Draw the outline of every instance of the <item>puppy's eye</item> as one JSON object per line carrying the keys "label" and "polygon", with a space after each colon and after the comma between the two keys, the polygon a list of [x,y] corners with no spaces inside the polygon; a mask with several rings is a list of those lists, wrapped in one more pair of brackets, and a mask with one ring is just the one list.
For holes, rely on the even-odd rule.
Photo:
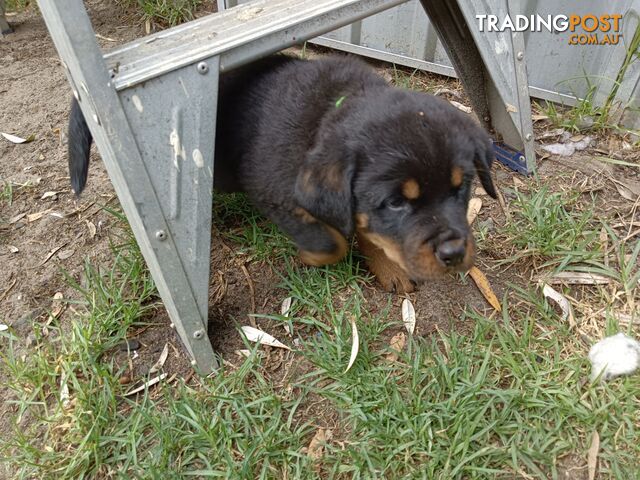
{"label": "puppy's eye", "polygon": [[389,209],[395,211],[404,210],[407,206],[407,201],[403,198],[399,196],[389,197],[384,203],[384,206]]}

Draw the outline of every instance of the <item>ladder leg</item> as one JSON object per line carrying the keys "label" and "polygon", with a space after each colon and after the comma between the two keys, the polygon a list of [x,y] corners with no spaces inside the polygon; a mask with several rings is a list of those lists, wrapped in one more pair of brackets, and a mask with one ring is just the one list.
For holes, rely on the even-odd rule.
{"label": "ladder leg", "polygon": [[5,17],[5,0],[0,0],[0,36],[8,34],[13,32],[12,28],[9,25]]}
{"label": "ladder leg", "polygon": [[[175,196],[160,188],[152,171],[158,167],[148,163],[139,149],[131,125],[137,120],[128,118],[123,105],[129,103],[126,98],[120,99],[113,85],[86,11],[81,0],[39,0],[39,5],[51,36],[68,72],[68,76],[99,150],[120,201],[173,323],[195,366],[200,373],[207,374],[219,366],[207,334],[207,317],[211,204],[211,194],[213,186],[212,155],[205,161],[204,156],[213,151],[213,143],[203,147],[203,157],[191,162],[204,165],[204,171],[198,178],[201,188],[196,189],[201,217],[188,231],[184,231],[185,209],[181,199],[192,202],[192,196],[179,194],[182,185],[175,181]],[[180,126],[188,114],[174,113],[174,126],[177,132],[170,138],[170,131],[162,142],[183,161],[183,143],[180,139]],[[144,113],[144,98],[139,103],[131,97],[130,102],[137,113]],[[185,241],[185,236],[196,235],[197,241]],[[215,105],[216,83],[212,82],[214,93],[212,101]],[[193,268],[193,262],[200,264],[198,269]]]}
{"label": "ladder leg", "polygon": [[[529,92],[524,53],[524,38],[522,32],[480,32],[476,18],[473,2],[440,0],[420,0],[440,38],[469,97],[476,112],[485,125],[493,127],[502,137],[505,143],[525,152],[527,170],[531,172],[535,169],[535,156]],[[500,18],[510,12],[506,0],[489,0],[483,3],[487,9]]]}

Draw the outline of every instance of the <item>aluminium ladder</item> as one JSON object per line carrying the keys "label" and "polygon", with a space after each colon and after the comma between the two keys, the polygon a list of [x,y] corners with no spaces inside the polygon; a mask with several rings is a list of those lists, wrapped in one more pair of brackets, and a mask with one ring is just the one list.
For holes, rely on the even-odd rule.
{"label": "aluminium ladder", "polygon": [[[215,128],[219,73],[404,3],[408,0],[259,0],[224,10],[224,0],[218,0],[219,12],[136,40],[105,53],[101,51],[82,0],[38,0],[39,6],[65,69],[75,97],[83,112],[123,208],[175,328],[199,373],[206,374],[220,366],[207,334]],[[474,10],[463,0],[421,0],[444,43],[475,109],[487,129],[492,127],[511,145],[524,151],[529,166],[534,162],[531,119],[522,35],[496,32],[479,34],[474,28]],[[507,0],[484,0],[492,11],[508,11]]]}

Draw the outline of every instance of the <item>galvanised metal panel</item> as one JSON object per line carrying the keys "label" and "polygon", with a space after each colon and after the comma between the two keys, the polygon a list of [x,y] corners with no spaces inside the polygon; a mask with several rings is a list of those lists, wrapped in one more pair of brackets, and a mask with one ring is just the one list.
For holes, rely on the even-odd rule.
{"label": "galvanised metal panel", "polygon": [[[626,52],[627,45],[623,41],[616,45],[569,45],[569,32],[544,32],[525,32],[525,40],[530,91],[533,96],[570,104],[575,103],[575,97],[583,98],[588,92],[590,85],[600,86],[596,99],[602,101],[610,92]],[[413,1],[364,20],[360,25],[345,27],[314,40],[315,43],[437,73],[455,76],[445,52],[418,1]],[[572,14],[583,15],[624,14],[622,25],[623,38],[631,39],[638,24],[638,13],[640,9],[640,0],[589,0],[578,2],[570,0],[553,1],[524,0],[509,2],[512,16],[518,14],[536,14],[545,15]],[[640,68],[634,64],[625,77],[625,84],[635,86],[640,78]],[[633,88],[621,88],[617,98],[625,104],[632,100]],[[475,7],[477,11],[491,12],[483,8],[484,1],[479,1]]]}

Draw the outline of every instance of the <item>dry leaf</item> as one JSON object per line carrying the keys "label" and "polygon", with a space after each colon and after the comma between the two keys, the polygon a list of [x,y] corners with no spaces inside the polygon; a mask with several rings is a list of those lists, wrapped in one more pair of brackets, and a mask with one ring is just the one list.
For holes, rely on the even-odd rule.
{"label": "dry leaf", "polygon": [[468,205],[467,216],[467,220],[470,227],[475,220],[480,211],[482,207],[482,199],[475,197],[470,200]]}
{"label": "dry leaf", "polygon": [[51,317],[56,318],[61,314],[65,307],[65,304],[61,301],[63,298],[63,292],[56,292],[53,297],[52,308],[51,313]]}
{"label": "dry leaf", "polygon": [[283,301],[281,305],[281,315],[287,317],[289,316],[289,312],[291,308],[292,304],[292,297],[288,297],[283,300]]}
{"label": "dry leaf", "polygon": [[161,370],[163,367],[167,359],[169,351],[169,345],[170,344],[166,343],[160,355],[160,356],[154,365],[150,368],[149,373],[150,375],[155,373]]}
{"label": "dry leaf", "polygon": [[406,335],[404,332],[400,332],[393,336],[390,342],[390,346],[391,352],[386,355],[386,359],[391,362],[397,361],[399,355],[405,347],[406,341]]}
{"label": "dry leaf", "polygon": [[601,229],[599,236],[599,240],[601,245],[604,257],[604,263],[605,267],[609,267],[609,263],[608,250],[609,252],[608,239],[609,239],[607,231],[604,225]]}
{"label": "dry leaf", "polygon": [[635,201],[637,197],[633,194],[632,190],[627,187],[626,185],[622,185],[618,183],[615,183],[616,188],[619,194],[624,198],[630,201]]}
{"label": "dry leaf", "polygon": [[327,429],[319,428],[316,433],[310,442],[307,451],[307,456],[316,461],[320,460],[324,453],[324,447],[327,442],[331,439],[332,435],[331,430]]}
{"label": "dry leaf", "polygon": [[55,191],[47,191],[49,192],[45,192],[41,197],[41,201],[42,200],[53,197],[55,198],[61,192]]}
{"label": "dry leaf", "polygon": [[478,196],[486,196],[488,195],[484,189],[483,187],[477,187],[474,192],[475,195]]}
{"label": "dry leaf", "polygon": [[519,188],[523,188],[526,186],[524,182],[517,177],[515,175],[513,178],[513,182],[514,186],[517,190]]}
{"label": "dry leaf", "polygon": [[291,350],[288,346],[282,343],[269,334],[258,329],[254,327],[248,326],[242,326],[241,329],[248,341],[254,342],[269,346]]}
{"label": "dry leaf", "polygon": [[71,257],[76,252],[72,249],[67,249],[69,250],[64,250],[58,253],[58,255],[57,255],[60,260],[65,260]]}
{"label": "dry leaf", "polygon": [[350,358],[348,365],[344,373],[347,373],[352,366],[355,361],[358,354],[359,348],[359,337],[356,322],[355,316],[351,315],[350,317],[350,321],[352,329],[352,346]]}
{"label": "dry leaf", "polygon": [[562,311],[562,319],[569,322],[570,327],[576,327],[576,324],[572,309],[570,304],[566,297],[561,294],[548,285],[543,283],[543,295],[546,297],[551,299],[559,305]]}
{"label": "dry leaf", "polygon": [[95,237],[97,232],[96,227],[91,221],[87,220],[86,219],[86,224],[89,231],[90,238],[91,238]]}
{"label": "dry leaf", "polygon": [[64,371],[61,373],[60,386],[61,384],[60,393],[60,401],[64,409],[68,408],[70,404],[70,395],[66,375]]}
{"label": "dry leaf", "polygon": [[549,279],[551,284],[563,284],[596,285],[600,285],[609,284],[611,280],[605,276],[584,272],[561,272],[554,275]]}
{"label": "dry leaf", "polygon": [[[247,349],[242,349],[240,350],[235,350],[235,354],[242,357],[248,358],[252,355],[252,351]],[[263,356],[264,352],[258,351],[254,353],[259,357]]]}
{"label": "dry leaf", "polygon": [[452,105],[463,112],[468,114],[472,113],[472,109],[456,101],[452,100],[450,100],[451,105]]}
{"label": "dry leaf", "polygon": [[22,213],[10,218],[8,223],[11,224],[13,224],[17,222],[26,216],[26,214],[24,213]]}
{"label": "dry leaf", "polygon": [[46,215],[51,212],[51,209],[47,209],[39,212],[27,215],[27,221],[30,222],[36,221],[40,219]]}
{"label": "dry leaf", "polygon": [[594,431],[592,435],[591,441],[591,445],[588,451],[588,476],[589,480],[594,480],[596,475],[598,457],[600,446],[600,440],[598,432]]}
{"label": "dry leaf", "polygon": [[0,136],[1,135],[8,140],[13,143],[18,144],[28,143],[34,140],[35,139],[35,135],[33,135],[33,134],[26,138],[22,138],[11,134],[3,133],[5,132],[0,132]]}
{"label": "dry leaf", "polygon": [[[291,308],[292,302],[292,297],[288,297],[283,300],[283,301],[281,305],[281,313],[284,317],[288,317]],[[285,322],[284,328],[287,334],[292,335],[292,332],[289,324]]]}
{"label": "dry leaf", "polygon": [[411,336],[415,332],[416,318],[415,310],[410,300],[405,298],[402,303],[402,317],[405,327]]}
{"label": "dry leaf", "polygon": [[12,245],[9,245],[9,249],[11,253],[18,253],[19,251],[20,250],[16,247]]}
{"label": "dry leaf", "polygon": [[506,103],[508,104],[505,104],[506,110],[509,113],[517,113],[518,111],[516,107],[514,105],[510,104]]}
{"label": "dry leaf", "polygon": [[549,118],[547,115],[541,114],[533,114],[531,117],[533,122],[539,121],[541,120],[545,120]]}
{"label": "dry leaf", "polygon": [[487,278],[477,267],[474,266],[469,270],[469,274],[485,298],[488,302],[496,311],[501,312],[501,305],[497,297],[493,291]]}
{"label": "dry leaf", "polygon": [[130,396],[140,392],[158,383],[163,380],[167,377],[167,372],[153,378],[139,386],[131,390],[124,394],[124,396]]}

